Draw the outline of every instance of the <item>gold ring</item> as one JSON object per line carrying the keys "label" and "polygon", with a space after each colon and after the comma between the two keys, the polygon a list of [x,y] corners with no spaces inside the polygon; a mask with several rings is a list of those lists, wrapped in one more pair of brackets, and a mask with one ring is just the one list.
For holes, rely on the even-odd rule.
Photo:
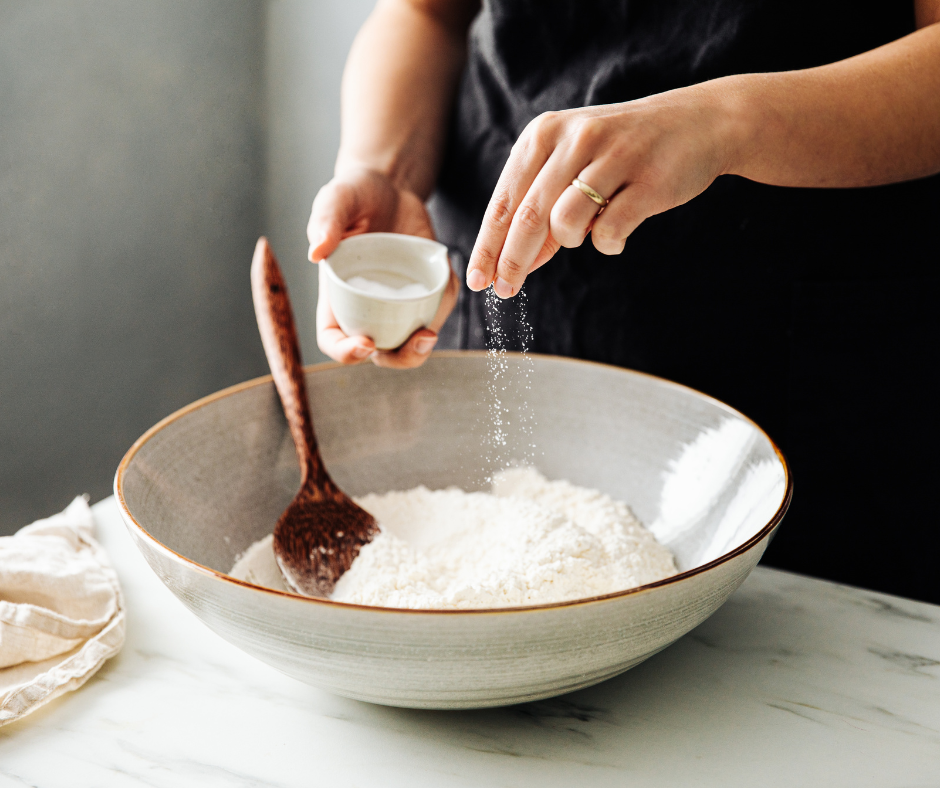
{"label": "gold ring", "polygon": [[572,185],[577,188],[594,202],[602,208],[606,207],[610,201],[605,198],[590,186],[577,178],[572,181]]}

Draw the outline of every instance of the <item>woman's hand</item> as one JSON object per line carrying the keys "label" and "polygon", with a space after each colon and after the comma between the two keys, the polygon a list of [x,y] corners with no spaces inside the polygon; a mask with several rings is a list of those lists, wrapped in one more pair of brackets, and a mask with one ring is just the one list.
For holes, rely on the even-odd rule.
{"label": "woman's hand", "polygon": [[[804,70],[734,75],[626,103],[547,113],[532,121],[515,144],[489,204],[467,270],[467,285],[477,291],[491,284],[503,299],[517,293],[528,273],[548,261],[560,246],[578,247],[590,231],[595,247],[604,254],[619,255],[627,238],[645,218],[684,203],[701,193],[720,174],[731,173],[769,185],[810,188],[855,188],[896,182],[940,173],[940,0],[919,0],[915,5],[918,30],[900,39],[842,61]],[[610,200],[604,210],[571,183],[576,177]]]}
{"label": "woman's hand", "polygon": [[[472,290],[481,290],[493,283],[496,294],[505,299],[518,293],[528,274],[548,261],[560,247],[578,247],[590,231],[595,248],[604,254],[617,255],[623,250],[627,237],[648,217],[684,203],[701,193],[728,165],[731,135],[736,126],[720,88],[713,83],[677,90],[633,102],[546,113],[531,121],[514,146],[493,193],[468,266],[467,283]],[[602,212],[599,205],[571,183],[576,177],[610,201]]]}
{"label": "woman's hand", "polygon": [[[307,230],[310,247],[308,257],[313,262],[318,262],[332,253],[343,238],[366,232],[393,232],[435,238],[423,201],[412,192],[396,187],[388,177],[366,167],[344,170],[322,188],[315,199]],[[329,303],[324,273],[321,268],[316,322],[318,345],[322,352],[336,361],[351,364],[370,358],[379,366],[403,368],[419,367],[429,356],[437,340],[437,334],[456,302],[459,283],[453,272],[437,313],[429,326],[418,330],[399,348],[393,351],[378,351],[370,338],[363,336],[347,337],[339,327]]]}

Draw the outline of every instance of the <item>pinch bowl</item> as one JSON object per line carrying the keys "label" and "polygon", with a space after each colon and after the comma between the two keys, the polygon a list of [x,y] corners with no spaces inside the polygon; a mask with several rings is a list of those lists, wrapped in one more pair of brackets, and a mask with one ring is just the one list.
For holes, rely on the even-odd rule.
{"label": "pinch bowl", "polygon": [[555,357],[507,354],[500,379],[505,444],[493,440],[491,362],[483,352],[436,352],[420,369],[404,371],[328,364],[307,368],[307,386],[323,458],[335,481],[351,496],[412,487],[486,489],[488,474],[508,461],[530,458],[546,476],[601,490],[625,502],[676,556],[679,573],[661,581],[601,597],[538,606],[487,610],[417,611],[346,604],[263,588],[227,576],[238,555],[270,531],[300,485],[296,456],[270,376],[250,381],[197,401],[150,428],[129,450],[115,474],[115,494],[131,537],[157,575],[188,608],[221,637],[292,677],[347,697],[394,706],[439,709],[486,707],[536,700],[586,687],[621,673],[670,645],[717,610],[752,571],[783,517],[792,495],[792,481],[784,456],[756,424],[723,403],[678,384],[625,369]]}
{"label": "pinch bowl", "polygon": [[[403,344],[414,331],[428,325],[436,314],[450,275],[450,268],[446,246],[427,238],[393,233],[366,233],[344,239],[330,256],[319,264],[324,267],[330,304],[339,325],[347,336],[363,335],[372,338],[378,350],[391,350]],[[389,298],[362,290],[346,281],[359,275],[381,284],[397,288],[407,284],[420,283],[428,289],[427,295],[408,298]]]}

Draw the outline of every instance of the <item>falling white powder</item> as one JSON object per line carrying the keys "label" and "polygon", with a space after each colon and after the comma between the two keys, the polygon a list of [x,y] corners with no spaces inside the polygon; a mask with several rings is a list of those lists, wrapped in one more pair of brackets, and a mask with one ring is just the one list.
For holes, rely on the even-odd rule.
{"label": "falling white powder", "polygon": [[416,298],[428,295],[431,291],[422,283],[414,282],[398,287],[391,286],[360,276],[354,276],[345,281],[348,285],[369,294],[392,299],[405,299]]}
{"label": "falling white powder", "polygon": [[[493,493],[468,493],[456,488],[432,491],[422,486],[408,491],[364,496],[355,500],[377,518],[381,532],[361,551],[350,570],[341,577],[332,596],[334,600],[375,606],[424,609],[485,608],[530,605],[585,598],[624,590],[668,577],[677,571],[672,554],[655,540],[624,504],[597,491],[581,488],[564,481],[549,481],[531,467],[505,470],[493,477]],[[286,590],[274,560],[271,536],[252,546],[236,563],[230,574],[242,580]]]}
{"label": "falling white powder", "polygon": [[[527,318],[527,298],[524,286],[515,297],[516,316],[514,336],[510,337],[501,315],[504,304],[490,284],[483,297],[488,327],[486,339],[488,373],[488,409],[483,422],[485,433],[482,440],[487,473],[491,474],[520,463],[535,464],[537,452],[533,437],[536,420],[532,406],[526,394],[531,391],[533,364],[529,351],[533,340],[533,329]],[[522,354],[511,360],[508,354],[508,347],[513,338]],[[506,392],[514,392],[523,396],[517,398]]]}

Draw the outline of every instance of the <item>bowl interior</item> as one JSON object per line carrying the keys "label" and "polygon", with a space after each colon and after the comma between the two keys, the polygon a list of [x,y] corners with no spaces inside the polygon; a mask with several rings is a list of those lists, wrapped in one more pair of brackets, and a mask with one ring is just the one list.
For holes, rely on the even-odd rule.
{"label": "bowl interior", "polygon": [[[783,505],[789,483],[784,461],[764,432],[734,410],[704,395],[660,379],[612,367],[551,357],[507,355],[497,362],[482,353],[437,353],[419,370],[393,371],[366,365],[349,368],[331,365],[309,368],[307,379],[314,420],[324,460],[336,482],[351,496],[424,485],[432,489],[455,485],[471,490],[487,488],[487,475],[509,460],[531,461],[550,478],[565,478],[578,485],[599,489],[629,504],[642,521],[676,554],[680,570],[692,569],[728,553],[761,532]],[[228,572],[239,553],[269,532],[299,486],[299,476],[293,447],[273,385],[266,378],[221,392],[173,415],[142,437],[123,465],[117,482],[131,516],[154,538],[182,556],[217,571]],[[496,415],[501,415],[503,445],[494,439]],[[502,365],[498,384],[494,384],[494,363]]]}
{"label": "bowl interior", "polygon": [[[327,260],[327,270],[346,287],[350,287],[346,281],[353,277],[359,276],[397,289],[415,282],[422,284],[432,293],[443,289],[449,277],[449,263],[445,246],[429,239],[391,233],[368,233],[344,239]],[[362,292],[351,287],[357,294]]]}

